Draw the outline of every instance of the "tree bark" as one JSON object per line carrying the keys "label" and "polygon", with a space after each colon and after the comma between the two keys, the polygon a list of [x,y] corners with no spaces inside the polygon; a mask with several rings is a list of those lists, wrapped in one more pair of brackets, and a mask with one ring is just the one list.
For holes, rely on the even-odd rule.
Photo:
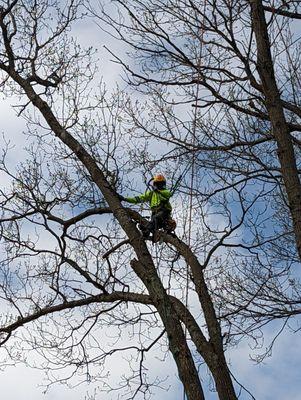
{"label": "tree bark", "polygon": [[163,233],[162,236],[165,241],[175,246],[178,251],[184,258],[189,266],[190,266],[194,284],[204,315],[209,335],[209,350],[207,346],[202,346],[202,342],[196,338],[192,338],[199,351],[203,356],[213,376],[218,394],[220,400],[237,400],[237,398],[225,357],[224,352],[221,328],[216,315],[214,307],[204,275],[204,269],[197,258],[188,246],[177,238]]}
{"label": "tree bark", "polygon": [[301,259],[301,188],[293,145],[290,135],[290,130],[285,118],[280,93],[277,86],[272,58],[270,48],[270,44],[264,10],[261,0],[250,0],[252,22],[257,44],[257,68],[262,84],[266,107],[269,115],[274,135],[277,145],[277,149],[283,180],[287,195],[290,210],[292,218],[296,244],[299,256]]}

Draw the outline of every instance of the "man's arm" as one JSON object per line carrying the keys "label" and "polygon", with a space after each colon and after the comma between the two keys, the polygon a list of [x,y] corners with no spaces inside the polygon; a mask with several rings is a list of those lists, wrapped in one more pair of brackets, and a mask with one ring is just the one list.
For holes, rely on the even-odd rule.
{"label": "man's arm", "polygon": [[129,203],[136,204],[146,202],[150,200],[151,192],[149,192],[149,191],[145,193],[134,197],[128,197],[124,198],[122,195],[123,199],[122,200],[127,202]]}

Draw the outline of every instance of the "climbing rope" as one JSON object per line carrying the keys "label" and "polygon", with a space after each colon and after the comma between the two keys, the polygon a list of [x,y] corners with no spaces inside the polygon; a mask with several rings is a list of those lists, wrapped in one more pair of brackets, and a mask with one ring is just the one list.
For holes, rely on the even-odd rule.
{"label": "climbing rope", "polygon": [[[206,10],[207,0],[204,0],[203,9],[203,20],[199,29],[200,46],[199,53],[197,61],[197,81],[195,99],[195,104],[192,123],[192,132],[193,148],[197,147],[196,146],[196,131],[197,121],[198,107],[200,88],[200,78],[201,74],[200,71],[202,62],[203,48],[204,31],[205,15]],[[195,175],[196,159],[196,152],[193,150],[191,166],[189,198],[188,230],[188,246],[191,246],[192,227],[193,205],[193,196]],[[185,299],[185,309],[188,310],[189,284],[189,266],[186,262],[186,276]],[[184,330],[185,339],[187,340],[187,329],[186,324]],[[183,388],[183,400],[185,400],[186,395],[185,392],[185,388]],[[195,36],[198,37],[198,34]],[[196,19],[197,21],[197,14]]]}

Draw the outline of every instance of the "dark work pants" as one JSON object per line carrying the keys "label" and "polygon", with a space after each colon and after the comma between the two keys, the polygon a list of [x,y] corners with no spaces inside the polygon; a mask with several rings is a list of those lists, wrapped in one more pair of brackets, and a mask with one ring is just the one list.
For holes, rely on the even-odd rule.
{"label": "dark work pants", "polygon": [[159,210],[161,211],[153,212],[152,214],[150,223],[152,228],[151,230],[153,231],[161,228],[164,227],[165,223],[170,217],[170,211],[166,210]]}
{"label": "dark work pants", "polygon": [[148,228],[149,232],[153,232],[161,228],[163,228],[166,222],[170,217],[171,214],[169,210],[167,210],[163,209],[155,212],[152,212],[151,220]]}
{"label": "dark work pants", "polygon": [[142,232],[144,237],[146,238],[151,234],[149,233],[153,233],[157,230],[164,227],[166,222],[170,217],[172,213],[168,210],[162,209],[161,210],[153,211],[151,217],[151,221],[145,226],[140,226],[140,228]]}

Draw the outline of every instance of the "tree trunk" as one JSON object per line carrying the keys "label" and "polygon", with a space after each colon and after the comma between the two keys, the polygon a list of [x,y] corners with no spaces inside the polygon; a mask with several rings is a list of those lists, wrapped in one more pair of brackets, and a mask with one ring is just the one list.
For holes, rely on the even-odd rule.
{"label": "tree trunk", "polygon": [[217,365],[211,368],[211,372],[213,376],[215,382],[217,393],[218,391],[219,400],[237,400],[237,396],[236,396],[229,370],[227,366],[225,358],[223,354],[222,355],[218,355],[217,360]]}
{"label": "tree trunk", "polygon": [[285,118],[280,95],[276,82],[270,47],[269,39],[263,6],[261,0],[250,0],[252,22],[257,44],[257,68],[261,79],[265,102],[273,130],[273,134],[277,144],[278,156],[281,168],[282,175],[288,199],[289,206],[292,218],[294,231],[298,253],[301,259],[301,188],[292,141],[290,135],[290,131]]}
{"label": "tree trunk", "polygon": [[[202,337],[196,326],[188,328],[192,339],[199,352],[203,357],[213,376],[218,394],[220,400],[237,400],[237,398],[227,363],[224,354],[223,341],[221,329],[204,275],[204,271],[198,259],[187,245],[178,239],[164,235],[166,241],[174,245],[179,252],[185,259],[191,270],[196,291],[201,305],[208,330],[209,336],[209,341]],[[188,318],[188,311],[186,316]]]}

